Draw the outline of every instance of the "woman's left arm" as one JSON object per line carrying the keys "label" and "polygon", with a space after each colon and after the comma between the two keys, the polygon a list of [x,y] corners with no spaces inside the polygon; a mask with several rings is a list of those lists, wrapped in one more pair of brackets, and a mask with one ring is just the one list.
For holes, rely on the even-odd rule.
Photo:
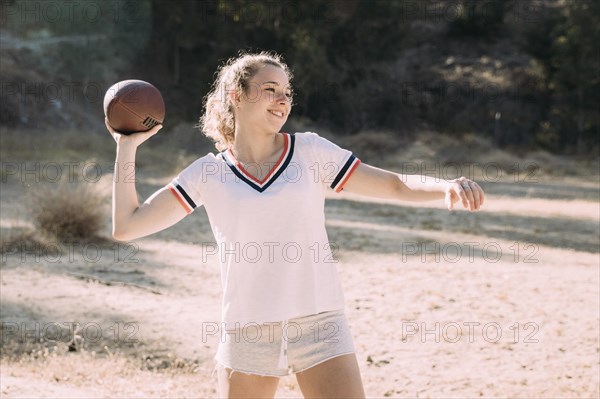
{"label": "woman's left arm", "polygon": [[447,180],[420,175],[402,175],[361,163],[352,174],[344,185],[344,190],[362,195],[390,199],[395,199],[409,201],[424,201],[440,199],[445,199],[446,207],[451,211],[456,202],[461,201],[464,207],[472,211],[479,210],[483,204],[485,196],[483,191],[477,183],[464,177],[457,179]]}

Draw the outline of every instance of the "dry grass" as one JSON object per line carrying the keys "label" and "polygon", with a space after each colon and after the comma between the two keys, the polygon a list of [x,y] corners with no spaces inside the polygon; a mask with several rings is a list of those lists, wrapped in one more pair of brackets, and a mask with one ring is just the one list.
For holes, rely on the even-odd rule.
{"label": "dry grass", "polygon": [[[66,397],[74,398],[93,397],[164,398],[168,397],[187,398],[215,397],[214,384],[204,386],[197,381],[205,375],[210,375],[210,370],[200,369],[175,368],[156,370],[140,369],[133,360],[116,355],[110,355],[88,352],[62,354],[54,352],[41,352],[37,357],[23,358],[16,362],[2,361],[2,367],[12,370],[5,377],[2,397],[47,397],[51,398]],[[30,379],[32,375],[36,376],[34,381]]]}
{"label": "dry grass", "polygon": [[68,183],[63,181],[55,184],[41,184],[31,191],[29,201],[32,221],[39,231],[61,242],[88,241],[97,238],[106,221],[109,199],[106,190],[102,190],[98,184],[83,182]]}
{"label": "dry grass", "polygon": [[[134,342],[116,341],[110,337],[103,337],[99,340],[85,342],[81,331],[77,329],[73,330],[61,325],[63,331],[53,330],[39,337],[31,337],[27,339],[20,333],[11,334],[9,329],[5,327],[5,332],[0,348],[3,360],[8,362],[21,363],[47,362],[55,358],[68,356],[77,354],[81,360],[109,359],[117,360],[132,369],[152,371],[162,371],[176,373],[194,372],[198,367],[198,359],[192,360],[179,357],[166,350],[157,349],[159,345],[149,342]],[[66,374],[75,370],[64,365],[62,370]],[[51,335],[56,335],[59,339],[53,340]]]}

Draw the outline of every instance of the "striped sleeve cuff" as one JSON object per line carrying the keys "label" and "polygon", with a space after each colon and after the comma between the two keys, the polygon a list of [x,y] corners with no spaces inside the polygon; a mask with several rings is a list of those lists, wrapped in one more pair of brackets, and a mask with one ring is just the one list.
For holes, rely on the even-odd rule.
{"label": "striped sleeve cuff", "polygon": [[333,181],[330,187],[337,193],[342,192],[343,188],[347,181],[358,166],[361,161],[352,154],[351,155]]}
{"label": "striped sleeve cuff", "polygon": [[188,214],[192,213],[197,206],[196,204],[184,189],[177,181],[172,181],[169,186],[169,189],[174,195],[186,211]]}

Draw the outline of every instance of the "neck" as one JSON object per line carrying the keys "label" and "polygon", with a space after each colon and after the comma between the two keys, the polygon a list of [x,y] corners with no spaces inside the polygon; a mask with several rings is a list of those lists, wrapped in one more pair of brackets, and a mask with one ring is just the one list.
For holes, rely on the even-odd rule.
{"label": "neck", "polygon": [[248,133],[236,127],[235,138],[232,148],[234,155],[238,161],[245,163],[259,163],[271,157],[274,153],[278,151],[281,144],[278,133]]}

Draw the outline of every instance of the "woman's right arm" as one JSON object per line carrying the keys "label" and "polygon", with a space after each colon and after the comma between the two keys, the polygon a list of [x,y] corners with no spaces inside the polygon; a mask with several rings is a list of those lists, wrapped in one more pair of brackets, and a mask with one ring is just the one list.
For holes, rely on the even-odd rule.
{"label": "woman's right arm", "polygon": [[147,132],[130,135],[122,135],[115,131],[106,123],[109,131],[117,143],[117,151],[113,184],[112,212],[113,224],[112,238],[122,241],[135,239],[155,233],[171,226],[185,217],[187,212],[167,187],[160,189],[147,199],[143,204],[139,206],[135,184],[135,159],[137,147],[160,130],[161,125],[155,127]]}

